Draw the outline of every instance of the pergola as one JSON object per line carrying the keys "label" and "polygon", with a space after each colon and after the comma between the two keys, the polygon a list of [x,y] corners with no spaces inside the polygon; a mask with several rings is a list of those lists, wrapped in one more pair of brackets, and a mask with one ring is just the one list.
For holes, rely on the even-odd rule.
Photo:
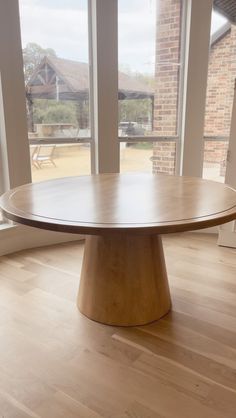
{"label": "pergola", "polygon": [[[32,120],[33,108],[33,99],[47,99],[76,101],[82,113],[85,104],[89,98],[89,64],[50,56],[45,56],[36,68],[34,72],[26,86],[26,95],[28,103],[29,112]],[[149,86],[122,72],[119,72],[119,79],[118,100],[136,100],[150,98],[153,110],[154,92]],[[82,119],[79,125],[83,125]]]}

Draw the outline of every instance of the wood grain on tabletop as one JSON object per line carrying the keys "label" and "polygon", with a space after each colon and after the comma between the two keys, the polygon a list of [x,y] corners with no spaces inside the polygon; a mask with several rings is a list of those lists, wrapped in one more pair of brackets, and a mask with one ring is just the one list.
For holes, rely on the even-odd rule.
{"label": "wood grain on tabletop", "polygon": [[93,234],[102,234],[112,232],[153,233],[164,233],[186,231],[221,224],[236,218],[236,192],[232,189],[223,184],[197,178],[134,173],[136,174],[108,174],[57,179],[22,186],[3,195],[0,201],[5,216],[14,221],[41,228],[78,233]]}

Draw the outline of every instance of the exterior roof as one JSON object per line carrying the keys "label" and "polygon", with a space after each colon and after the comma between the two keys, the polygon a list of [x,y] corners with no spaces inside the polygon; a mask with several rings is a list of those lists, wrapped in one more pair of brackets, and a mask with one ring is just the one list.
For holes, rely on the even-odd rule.
{"label": "exterior roof", "polygon": [[[70,60],[54,57],[45,56],[35,70],[27,85],[28,92],[32,97],[54,99],[56,92],[56,88],[61,99],[68,100],[82,100],[88,98],[89,84],[89,68],[88,64]],[[122,72],[119,72],[119,99],[136,99],[151,98],[154,96],[154,92],[150,87],[128,75]]]}
{"label": "exterior roof", "polygon": [[214,6],[219,12],[225,16],[232,22],[236,23],[236,4],[235,0],[214,0]]}

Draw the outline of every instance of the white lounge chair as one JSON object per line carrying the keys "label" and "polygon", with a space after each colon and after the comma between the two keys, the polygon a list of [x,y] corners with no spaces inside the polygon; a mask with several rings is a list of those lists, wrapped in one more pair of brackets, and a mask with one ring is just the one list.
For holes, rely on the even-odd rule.
{"label": "white lounge chair", "polygon": [[42,168],[40,167],[44,164],[51,164],[56,167],[56,165],[53,159],[53,155],[56,147],[55,145],[42,145],[38,146],[36,151],[32,154],[32,164],[38,168]]}

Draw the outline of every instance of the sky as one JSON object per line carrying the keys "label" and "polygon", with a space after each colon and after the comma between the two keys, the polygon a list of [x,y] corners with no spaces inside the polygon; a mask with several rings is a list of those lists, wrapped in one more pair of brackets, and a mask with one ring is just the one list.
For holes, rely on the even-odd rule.
{"label": "sky", "polygon": [[[53,48],[58,56],[64,58],[84,62],[88,62],[88,21],[87,0],[19,0],[20,8],[22,47],[30,42],[34,42],[45,48]],[[118,26],[119,48],[119,67],[124,70],[126,69],[132,71],[152,74],[154,70],[155,38],[155,23],[158,4],[158,0],[118,0]],[[220,26],[226,22],[226,19],[217,13],[213,11],[211,32],[214,33]]]}

